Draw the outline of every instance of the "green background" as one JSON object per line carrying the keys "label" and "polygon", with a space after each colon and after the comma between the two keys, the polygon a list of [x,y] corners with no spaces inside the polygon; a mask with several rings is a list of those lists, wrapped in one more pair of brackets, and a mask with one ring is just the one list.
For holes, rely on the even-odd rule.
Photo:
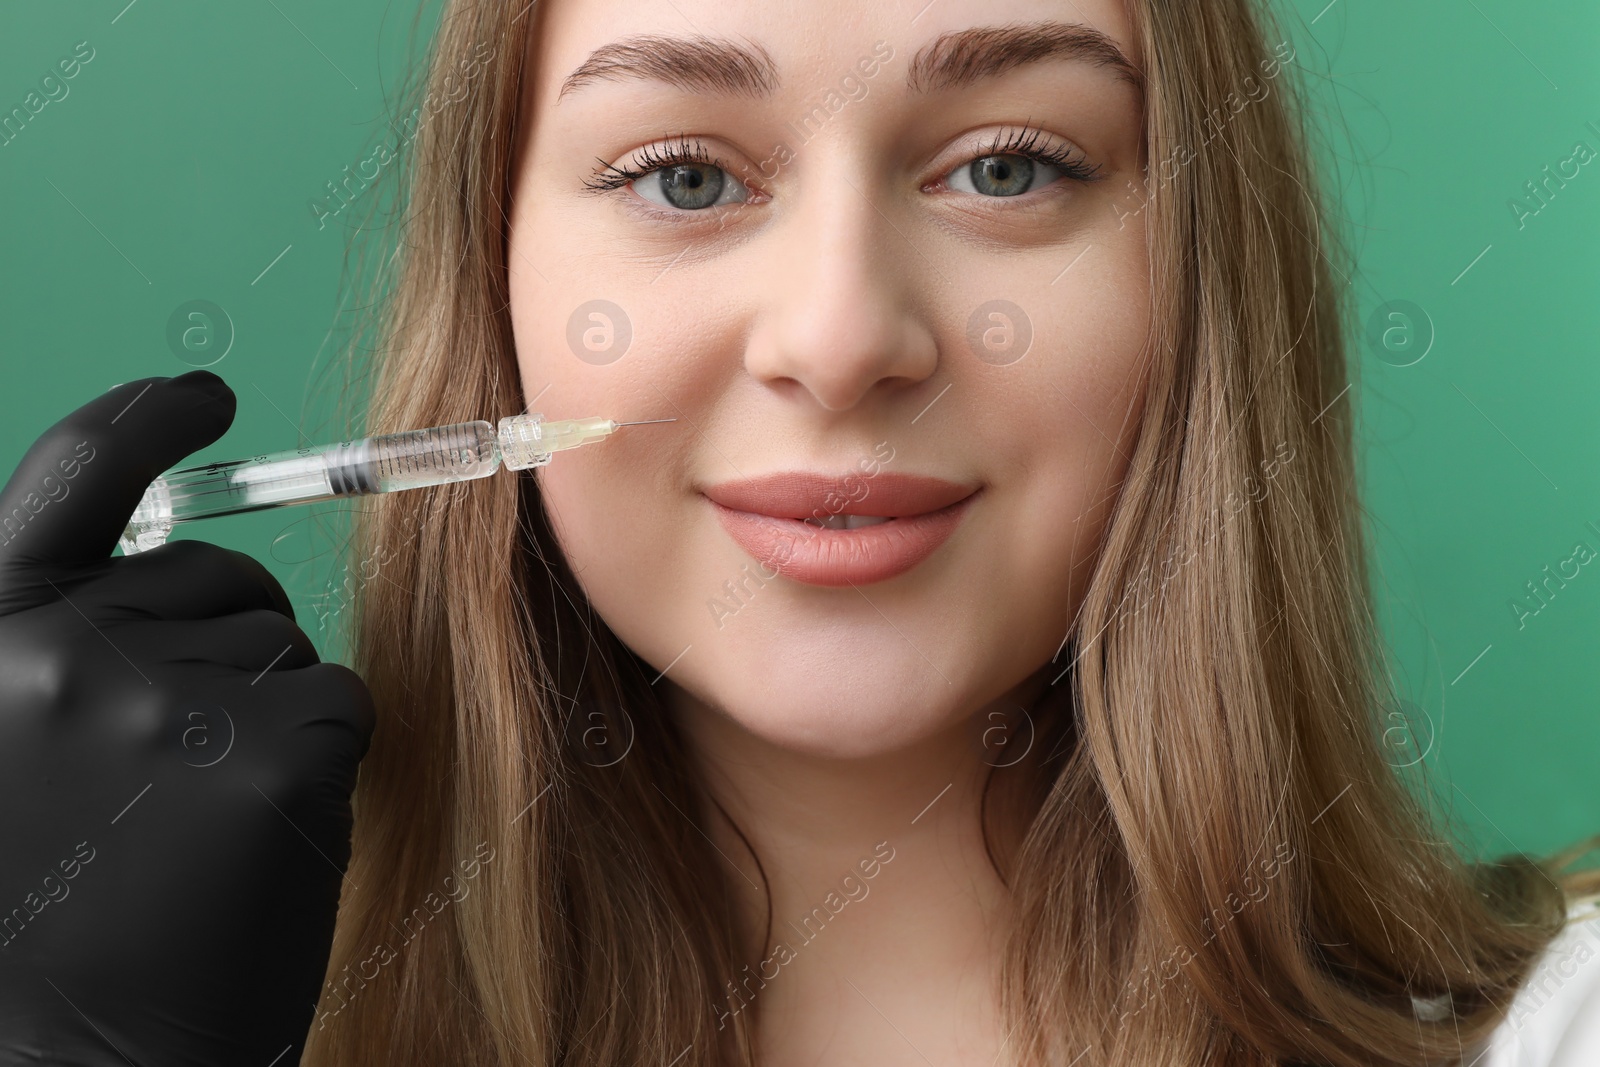
{"label": "green background", "polygon": [[[1343,401],[1358,404],[1365,494],[1394,677],[1412,706],[1395,758],[1421,772],[1467,849],[1543,851],[1600,829],[1600,566],[1586,566],[1521,626],[1512,605],[1581,543],[1600,552],[1600,250],[1600,162],[1585,166],[1521,226],[1508,202],[1571,155],[1580,140],[1600,152],[1600,8],[1591,0],[1422,0],[1409,4],[1314,0],[1277,4],[1309,85],[1324,167],[1360,261],[1351,283],[1362,323],[1391,301],[1410,303],[1386,346],[1355,335],[1360,383]],[[368,154],[402,110],[399,90],[438,15],[404,3],[256,0],[240,3],[89,0],[68,5],[6,4],[0,16],[0,115],[17,105],[84,39],[96,54],[0,153],[3,259],[0,269],[0,475],[49,423],[113,384],[149,375],[175,375],[216,356],[174,352],[166,337],[174,309],[197,298],[222,306],[233,326],[233,345],[215,365],[240,398],[234,429],[196,459],[224,459],[344,436],[330,367],[350,329],[347,250],[356,208],[321,230],[308,204]],[[336,526],[303,508],[209,521],[200,536],[263,558],[294,597],[301,624],[325,650],[334,645],[346,562],[334,551]]]}

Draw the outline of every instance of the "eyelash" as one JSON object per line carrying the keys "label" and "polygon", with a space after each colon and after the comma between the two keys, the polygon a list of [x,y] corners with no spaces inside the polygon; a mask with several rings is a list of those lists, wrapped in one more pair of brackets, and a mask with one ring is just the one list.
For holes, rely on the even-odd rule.
{"label": "eyelash", "polygon": [[962,165],[968,165],[981,159],[999,155],[1018,155],[1056,167],[1069,179],[1086,183],[1101,180],[1099,164],[1090,164],[1086,157],[1075,154],[1068,148],[1037,147],[1042,136],[1042,130],[1026,126],[1011,133],[1003,144],[999,134],[987,151]]}
{"label": "eyelash", "polygon": [[708,155],[703,145],[680,135],[677,146],[662,153],[656,145],[647,146],[636,159],[637,168],[607,164],[593,177],[584,181],[584,186],[597,194],[618,189],[655,171],[675,165],[697,162],[723,166]]}
{"label": "eyelash", "polygon": [[[688,163],[706,163],[728,170],[720,162],[710,156],[702,145],[680,135],[675,147],[663,151],[656,145],[645,147],[631,166],[603,163],[602,170],[583,182],[586,189],[598,194],[616,190],[668,167]],[[967,160],[962,166],[968,166],[981,159],[1002,155],[1017,155],[1058,168],[1067,179],[1084,183],[1102,180],[1099,166],[1065,148],[1039,147],[1042,131],[1025,126],[1007,135],[997,135],[988,150]],[[1011,199],[998,197],[986,199]]]}

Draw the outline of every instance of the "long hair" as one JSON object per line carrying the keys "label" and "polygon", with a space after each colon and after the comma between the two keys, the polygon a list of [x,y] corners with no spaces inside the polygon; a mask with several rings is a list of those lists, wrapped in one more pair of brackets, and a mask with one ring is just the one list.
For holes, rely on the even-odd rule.
{"label": "long hair", "polygon": [[[1013,1063],[1416,1066],[1452,1062],[1493,1028],[1563,921],[1566,896],[1600,884],[1517,854],[1488,864],[1463,861],[1397,771],[1391,724],[1397,708],[1373,618],[1353,462],[1351,372],[1344,355],[1345,282],[1352,270],[1314,181],[1292,71],[1254,0],[1130,4],[1144,53],[1146,176],[1118,210],[1143,215],[1151,249],[1152,357],[1144,415],[1127,472],[1042,725],[1032,809],[1017,846],[994,858],[1015,900],[1000,992]],[[735,898],[703,829],[716,814],[645,666],[591,610],[546,524],[535,480],[526,473],[375,497],[357,517],[352,545],[366,577],[355,596],[355,665],[373,690],[381,718],[356,788],[353,852],[325,986],[303,1062],[316,1067],[755,1063],[754,1012],[726,1008],[747,967],[732,920]],[[395,246],[368,283],[375,345],[350,352],[369,397],[363,433],[481,420],[524,409],[508,313],[506,217],[530,36],[540,14],[522,0],[450,0],[396,155]]]}

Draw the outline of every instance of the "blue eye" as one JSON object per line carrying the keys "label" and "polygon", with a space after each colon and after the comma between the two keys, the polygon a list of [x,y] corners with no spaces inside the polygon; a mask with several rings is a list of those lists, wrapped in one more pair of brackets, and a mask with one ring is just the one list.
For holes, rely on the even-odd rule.
{"label": "blue eye", "polygon": [[680,137],[677,144],[664,149],[653,146],[645,148],[637,158],[619,166],[606,164],[602,172],[584,182],[585,187],[598,194],[631,185],[642,198],[664,207],[684,211],[696,211],[729,203],[740,203],[749,199],[749,189],[711,159],[703,146]]}
{"label": "blue eye", "polygon": [[[672,211],[691,212],[750,200],[751,189],[713,160],[703,146],[682,136],[666,147],[648,146],[636,158],[619,165],[602,162],[602,170],[582,184],[593,193],[604,193],[632,185],[641,198]],[[1025,126],[1003,139],[998,135],[985,153],[944,176],[945,183],[955,191],[996,198],[1019,196],[1064,178],[1083,183],[1100,180],[1099,168],[1070,147],[1039,146],[1042,132]]]}
{"label": "blue eye", "polygon": [[633,181],[637,193],[645,199],[666,207],[692,211],[727,203],[738,203],[748,199],[748,190],[719,166],[707,163],[683,162],[649,170]]}
{"label": "blue eye", "polygon": [[1045,177],[1040,185],[1046,184],[1061,173],[1060,169],[1045,163],[1036,163],[1029,157],[1018,155],[985,156],[953,171],[946,179],[950,187],[959,191],[977,193],[989,196],[1006,197],[1020,195],[1037,187],[1034,183],[1035,177]]}
{"label": "blue eye", "polygon": [[1069,149],[1037,146],[1041,131],[1023,129],[1003,143],[998,136],[985,154],[957,168],[945,176],[946,185],[957,191],[995,197],[1017,196],[1049,184],[1061,176],[1085,183],[1098,180],[1099,168]]}

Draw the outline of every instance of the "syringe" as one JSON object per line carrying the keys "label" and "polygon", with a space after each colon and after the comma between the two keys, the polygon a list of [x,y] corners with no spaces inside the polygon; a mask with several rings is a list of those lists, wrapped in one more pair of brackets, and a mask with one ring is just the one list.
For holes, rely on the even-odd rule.
{"label": "syringe", "polygon": [[604,438],[624,426],[675,421],[666,419],[619,423],[602,417],[545,422],[538,413],[500,418],[497,428],[484,419],[261,455],[246,459],[171,470],[155,478],[136,507],[119,542],[126,556],[164,544],[175,523],[335,498],[387,492],[482,478],[503,466],[514,471],[548,464],[554,453]]}

